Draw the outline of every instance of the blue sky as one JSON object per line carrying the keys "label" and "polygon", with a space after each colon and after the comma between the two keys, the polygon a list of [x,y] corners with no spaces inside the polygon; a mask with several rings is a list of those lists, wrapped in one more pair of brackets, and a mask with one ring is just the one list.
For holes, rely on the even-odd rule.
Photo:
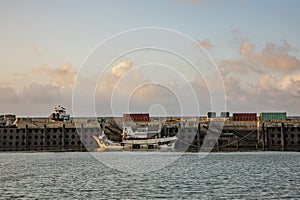
{"label": "blue sky", "polygon": [[[298,61],[300,45],[299,38],[299,1],[295,0],[225,0],[195,0],[135,1],[131,0],[109,1],[15,1],[1,0],[0,5],[0,50],[1,80],[0,91],[5,91],[8,97],[1,97],[0,113],[13,112],[20,115],[47,115],[57,103],[62,103],[71,110],[73,81],[80,70],[80,66],[91,51],[101,42],[114,34],[127,30],[140,27],[159,27],[171,29],[184,33],[198,41],[207,41],[204,46],[221,71],[226,93],[226,109],[232,112],[247,111],[287,111],[291,114],[300,114],[299,104],[300,68]],[[114,64],[128,59],[132,64],[125,63],[124,69],[130,69],[140,62],[129,55],[122,58]],[[205,102],[199,114],[204,115],[210,108],[211,103]],[[47,98],[49,94],[58,98],[35,101],[37,95]],[[111,46],[107,51],[113,51],[126,43],[122,41],[119,45]],[[262,101],[258,102],[253,96],[264,96]],[[105,110],[106,104],[98,104],[99,110]],[[186,115],[191,114],[196,116],[199,112],[187,111]],[[143,103],[140,107],[133,107],[133,111],[141,111]],[[148,78],[141,72],[137,72],[138,76],[143,76],[143,80]],[[173,112],[171,106],[167,113],[176,114],[177,110]],[[145,112],[149,111],[150,103],[145,105]],[[163,91],[156,91],[155,95],[163,95]],[[285,106],[284,96],[290,100]],[[198,81],[196,75],[194,80],[189,80],[193,83]],[[202,86],[192,85],[196,90]],[[178,67],[182,62],[172,64]],[[167,100],[161,104],[168,105]],[[171,58],[163,57],[166,61]],[[120,109],[119,114],[125,111]],[[182,90],[179,95],[184,95]]]}

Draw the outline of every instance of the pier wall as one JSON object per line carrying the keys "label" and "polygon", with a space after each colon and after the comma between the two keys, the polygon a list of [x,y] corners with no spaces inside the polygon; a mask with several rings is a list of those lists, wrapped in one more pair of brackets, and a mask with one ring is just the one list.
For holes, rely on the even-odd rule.
{"label": "pier wall", "polygon": [[[184,149],[189,143],[188,151],[200,151],[202,146],[215,151],[250,151],[254,150],[263,151],[300,151],[300,123],[287,121],[267,122],[250,121],[248,122],[236,122],[230,121],[228,122],[220,122],[220,126],[222,130],[221,133],[213,133],[213,131],[209,131],[209,122],[199,122],[197,129],[195,129],[196,125],[193,127],[180,127],[177,135],[180,139],[176,144],[177,149]],[[169,129],[173,129],[173,131],[168,130],[167,132],[174,132],[178,128],[169,127]],[[214,122],[216,125],[218,122]]]}
{"label": "pier wall", "polygon": [[23,128],[0,128],[0,151],[33,151],[37,150],[62,151],[86,151],[86,145],[92,148],[96,148],[97,146],[94,140],[90,137],[92,134],[96,134],[97,128],[86,128],[82,127],[76,129],[75,127],[65,127],[65,126],[53,128],[48,128],[45,124],[45,127],[41,128],[31,128],[27,127]]}
{"label": "pier wall", "polygon": [[[221,131],[221,135],[214,135],[214,132],[208,132],[211,122],[205,121],[174,123],[153,123],[148,125],[153,129],[161,128],[161,137],[173,136],[176,135],[179,139],[175,146],[178,151],[198,151],[203,147],[213,145],[213,151],[250,151],[254,150],[265,151],[300,151],[300,122],[283,121],[269,122],[261,122],[257,121],[241,122],[228,121],[222,122]],[[67,124],[52,125],[47,123],[36,126],[32,126],[32,124],[26,124],[23,126],[15,128],[9,127],[4,127],[0,128],[0,151],[81,151],[92,150],[98,147],[91,135],[100,135],[100,129],[99,124],[88,125],[84,124],[79,125]],[[120,125],[114,122],[109,122],[105,127],[105,133],[112,141],[120,142],[122,138]]]}

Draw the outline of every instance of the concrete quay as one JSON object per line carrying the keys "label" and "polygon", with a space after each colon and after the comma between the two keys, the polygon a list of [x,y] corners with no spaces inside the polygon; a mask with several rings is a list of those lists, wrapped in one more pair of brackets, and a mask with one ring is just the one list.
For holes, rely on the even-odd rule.
{"label": "concrete quay", "polygon": [[[288,120],[284,121],[238,121],[222,120],[210,121],[197,119],[193,121],[169,122],[159,121],[152,121],[145,124],[151,130],[161,129],[160,137],[172,136],[176,135],[178,138],[175,148],[179,151],[204,151],[207,149],[214,151],[300,151],[300,122]],[[98,147],[91,135],[97,135],[101,132],[100,125],[95,118],[88,121],[84,120],[75,122],[57,122],[53,123],[45,121],[28,122],[24,121],[16,127],[0,127],[0,151],[81,151],[92,150]],[[118,142],[122,140],[122,119],[109,119],[104,126],[105,134],[112,140]],[[138,124],[133,124],[133,128],[137,125]]]}
{"label": "concrete quay", "polygon": [[[254,121],[244,122],[227,121],[221,122],[216,121],[214,122],[199,122],[196,131],[189,128],[182,128],[182,133],[179,134],[179,140],[177,144],[179,146],[183,143],[192,142],[188,150],[189,151],[205,151],[205,147],[212,148],[213,151],[300,151],[300,121],[287,121],[265,122]],[[209,126],[215,127],[210,130]]]}

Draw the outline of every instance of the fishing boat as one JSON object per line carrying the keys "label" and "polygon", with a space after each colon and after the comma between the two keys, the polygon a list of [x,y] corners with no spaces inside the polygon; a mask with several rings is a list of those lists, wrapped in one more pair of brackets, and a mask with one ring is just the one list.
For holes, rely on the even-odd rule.
{"label": "fishing boat", "polygon": [[101,132],[103,133],[99,136],[92,135],[91,137],[95,140],[98,146],[98,148],[94,150],[97,151],[122,151],[124,149],[123,146],[120,145],[120,143],[116,143],[108,139],[106,135],[105,136],[104,131]]}
{"label": "fishing boat", "polygon": [[144,126],[145,127],[137,127],[135,131],[133,130],[131,126],[124,126],[123,128],[123,132],[122,137],[123,135],[123,141],[121,142],[121,146],[125,146],[128,145],[133,146],[133,147],[138,149],[145,146],[149,148],[153,148],[158,147],[162,148],[167,147],[174,148],[175,143],[179,139],[175,136],[171,137],[162,137],[164,138],[159,137],[160,130],[155,131],[148,130],[148,127]]}
{"label": "fishing boat", "polygon": [[134,131],[131,126],[124,126],[122,134],[122,140],[119,144],[108,139],[103,130],[99,136],[92,136],[97,143],[99,147],[96,151],[119,151],[123,150],[146,149],[166,149],[173,150],[178,139],[176,136],[170,137],[164,137],[160,138],[159,136],[160,130],[154,131],[148,130],[148,127],[139,127]]}
{"label": "fishing boat", "polygon": [[50,114],[48,118],[52,121],[69,121],[70,119],[70,115],[66,113],[66,109],[60,105],[54,108],[54,112],[51,114]]}

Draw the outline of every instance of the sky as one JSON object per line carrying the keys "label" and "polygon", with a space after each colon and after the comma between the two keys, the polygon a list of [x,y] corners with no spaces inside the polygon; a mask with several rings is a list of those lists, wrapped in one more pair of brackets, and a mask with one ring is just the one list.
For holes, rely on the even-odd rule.
{"label": "sky", "polygon": [[298,20],[300,16],[298,0],[159,0],[148,1],[128,0],[85,0],[44,1],[32,0],[21,1],[13,0],[0,0],[0,114],[11,113],[21,116],[48,116],[56,105],[63,105],[72,116],[114,115],[118,116],[128,112],[147,112],[153,115],[204,115],[209,111],[224,112],[286,112],[290,115],[300,115],[300,44],[299,40],[300,28]]}

